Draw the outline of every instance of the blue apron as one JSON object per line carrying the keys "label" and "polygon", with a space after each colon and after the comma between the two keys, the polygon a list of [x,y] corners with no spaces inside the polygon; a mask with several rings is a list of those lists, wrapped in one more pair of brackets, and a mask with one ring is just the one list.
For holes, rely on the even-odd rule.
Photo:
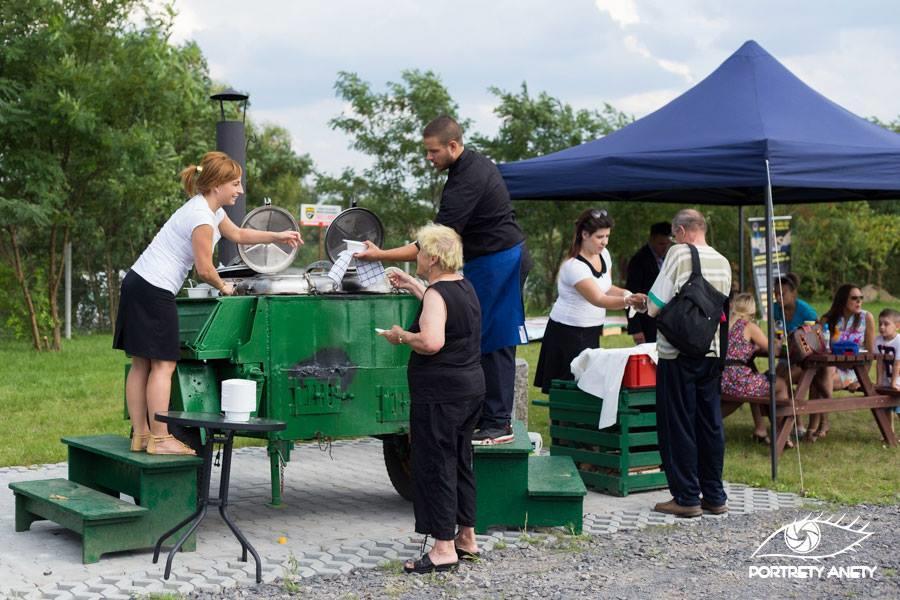
{"label": "blue apron", "polygon": [[520,286],[520,267],[523,243],[512,248],[473,259],[465,263],[464,275],[473,285],[481,305],[482,325],[481,350],[485,355],[501,348],[528,343],[524,325],[524,310]]}

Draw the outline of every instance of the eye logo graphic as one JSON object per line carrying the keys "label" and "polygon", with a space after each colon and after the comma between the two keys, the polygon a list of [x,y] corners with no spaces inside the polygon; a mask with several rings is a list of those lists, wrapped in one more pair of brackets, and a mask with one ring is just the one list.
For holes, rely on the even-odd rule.
{"label": "eye logo graphic", "polygon": [[[858,518],[846,524],[842,523],[845,517],[824,519],[821,513],[814,517],[810,514],[783,526],[771,534],[766,539],[750,557],[785,557],[816,561],[833,557],[852,550],[874,533],[866,530],[869,523],[857,526]],[[785,552],[780,545],[781,541],[790,552]]]}

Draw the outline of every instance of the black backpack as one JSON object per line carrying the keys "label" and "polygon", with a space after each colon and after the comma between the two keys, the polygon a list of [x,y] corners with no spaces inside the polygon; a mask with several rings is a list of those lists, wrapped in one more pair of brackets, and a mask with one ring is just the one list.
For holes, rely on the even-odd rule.
{"label": "black backpack", "polygon": [[[720,326],[725,330],[722,320],[728,297],[717,290],[702,276],[699,255],[696,247],[688,243],[692,259],[692,273],[676,295],[657,315],[657,326],[668,342],[682,354],[696,358],[704,357],[708,352],[713,339]],[[724,343],[720,349],[720,358],[724,358],[726,350]]]}

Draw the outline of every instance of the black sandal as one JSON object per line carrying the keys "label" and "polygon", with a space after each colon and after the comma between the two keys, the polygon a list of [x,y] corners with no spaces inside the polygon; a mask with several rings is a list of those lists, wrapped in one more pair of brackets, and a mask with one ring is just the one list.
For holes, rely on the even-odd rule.
{"label": "black sandal", "polygon": [[404,564],[404,571],[407,573],[426,574],[436,572],[444,572],[454,570],[458,565],[458,563],[451,563],[436,565],[432,562],[429,555],[425,552],[419,559],[414,561],[412,567],[410,567],[406,564]]}
{"label": "black sandal", "polygon": [[456,553],[459,560],[469,560],[474,561],[480,559],[480,552],[472,552],[456,547]]}

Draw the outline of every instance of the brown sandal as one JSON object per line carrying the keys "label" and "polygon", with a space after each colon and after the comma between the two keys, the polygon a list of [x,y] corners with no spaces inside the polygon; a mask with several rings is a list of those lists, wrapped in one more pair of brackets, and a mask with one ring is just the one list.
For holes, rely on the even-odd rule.
{"label": "brown sandal", "polygon": [[151,435],[147,448],[147,453],[158,455],[196,455],[195,451],[177,439],[172,435],[167,435],[161,436]]}
{"label": "brown sandal", "polygon": [[148,446],[150,437],[150,433],[149,432],[141,434],[132,433],[130,448],[131,452],[142,452],[147,451]]}

